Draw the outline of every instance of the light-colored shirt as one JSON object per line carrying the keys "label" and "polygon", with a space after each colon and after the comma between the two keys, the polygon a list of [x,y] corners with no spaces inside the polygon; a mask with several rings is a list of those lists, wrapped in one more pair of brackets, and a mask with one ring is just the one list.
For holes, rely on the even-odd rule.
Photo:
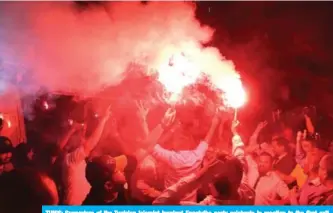
{"label": "light-colored shirt", "polygon": [[247,172],[244,174],[243,179],[243,184],[245,180],[245,184],[246,183],[251,187],[253,188],[257,179],[259,176],[258,167],[256,162],[251,155],[245,155],[245,159],[247,164]]}
{"label": "light-colored shirt", "polygon": [[64,193],[64,204],[69,205],[81,205],[85,199],[89,192],[91,187],[87,180],[85,175],[86,165],[86,160],[85,162],[86,154],[84,148],[80,147],[74,151],[65,155],[63,165],[63,171]]}
{"label": "light-colored shirt", "polygon": [[162,178],[161,178],[157,167],[157,163],[153,157],[151,156],[147,156],[139,165],[133,177],[133,181],[132,188],[131,193],[132,191],[132,197],[143,203],[151,203],[155,198],[159,196],[164,186]]}
{"label": "light-colored shirt", "polygon": [[255,205],[273,205],[275,200],[278,200],[279,198],[283,200],[288,198],[289,194],[289,190],[287,186],[284,182],[275,172],[271,171],[272,172],[268,172],[265,176],[260,177],[260,178],[255,187],[256,196],[255,197]]}
{"label": "light-colored shirt", "polygon": [[[178,151],[173,151],[164,149],[160,145],[156,145],[153,150],[152,155],[155,159],[164,163],[167,167],[164,184],[165,188],[167,188],[175,184],[182,178],[186,177],[191,174],[196,173],[200,168],[204,157],[208,148],[208,143],[202,141],[194,150]],[[196,202],[196,194],[197,190],[194,190],[181,200],[184,201],[191,201]]]}
{"label": "light-colored shirt", "polygon": [[297,195],[295,196],[290,197],[290,201],[291,205],[308,205],[312,204],[310,202],[311,198],[319,196],[328,190],[327,189],[324,185],[323,186],[320,182],[320,180],[321,179],[317,178],[312,180],[307,179],[305,183],[300,189]]}

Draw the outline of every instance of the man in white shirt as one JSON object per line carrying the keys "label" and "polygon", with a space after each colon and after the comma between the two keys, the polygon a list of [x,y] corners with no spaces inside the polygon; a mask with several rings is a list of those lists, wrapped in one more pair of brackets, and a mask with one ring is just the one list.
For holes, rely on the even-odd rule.
{"label": "man in white shirt", "polygon": [[101,120],[94,133],[90,137],[86,139],[82,136],[79,146],[71,152],[64,154],[63,158],[62,167],[64,190],[64,199],[63,203],[66,205],[81,205],[84,200],[89,192],[91,187],[85,177],[86,163],[85,159],[87,158],[98,142],[103,132],[105,124],[109,118],[110,114],[110,109],[108,109],[106,114]]}
{"label": "man in white shirt", "polygon": [[[232,131],[234,135],[232,142],[232,156],[220,154],[218,154],[217,158],[213,158],[198,172],[182,178],[175,184],[163,191],[161,195],[152,203],[155,205],[178,205],[176,204],[188,205],[249,205],[253,204],[254,194],[253,190],[247,183],[243,181],[244,151],[243,149],[244,145],[236,130],[239,123],[238,121],[234,121],[232,125]],[[199,203],[189,201],[185,201],[181,199],[185,195],[192,190],[201,186],[206,183],[207,184],[211,195],[208,195],[204,200]]]}
{"label": "man in white shirt", "polygon": [[[168,150],[163,148],[159,145],[155,145],[152,152],[152,155],[156,160],[166,164],[167,168],[164,185],[166,189],[167,188],[175,184],[182,178],[186,177],[191,174],[196,173],[200,168],[205,155],[208,148],[209,143],[213,136],[215,130],[219,122],[218,116],[214,116],[210,129],[207,134],[204,141],[202,141],[193,149],[190,148],[194,141],[194,140],[190,132],[183,129],[179,129],[179,131],[175,133],[175,138],[174,136],[173,141],[176,146],[174,146],[175,150]],[[193,191],[185,196],[182,201],[196,202],[197,190],[193,190]]]}
{"label": "man in white shirt", "polygon": [[259,155],[258,170],[258,176],[251,176],[251,178],[255,178],[255,180],[249,180],[249,182],[254,183],[253,187],[256,193],[255,201],[255,205],[272,205],[283,204],[287,202],[289,197],[289,190],[287,186],[284,182],[273,170],[273,157],[268,153],[264,152]]}

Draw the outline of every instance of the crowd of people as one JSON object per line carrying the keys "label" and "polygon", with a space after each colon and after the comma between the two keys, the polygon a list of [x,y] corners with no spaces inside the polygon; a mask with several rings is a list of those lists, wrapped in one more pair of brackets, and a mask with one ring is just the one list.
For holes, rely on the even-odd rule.
{"label": "crowd of people", "polygon": [[[0,210],[5,213],[17,212],[38,213],[43,205],[185,205],[333,205],[333,157],[328,146],[323,146],[310,117],[304,114],[305,127],[304,131],[295,133],[294,139],[288,131],[273,132],[267,142],[258,142],[258,137],[268,122],[260,122],[249,140],[244,142],[239,133],[239,122],[235,119],[231,121],[232,141],[220,143],[231,143],[230,150],[221,150],[211,142],[218,128],[228,121],[224,113],[216,110],[205,137],[198,140],[194,137],[195,131],[194,124],[181,122],[177,117],[177,112],[173,107],[166,111],[160,123],[150,131],[137,148],[130,147],[122,138],[110,109],[106,110],[92,134],[86,137],[85,126],[74,122],[69,130],[59,142],[49,143],[46,148],[37,149],[24,142],[14,148],[9,139],[2,136],[0,140]],[[121,155],[115,156],[95,150],[104,131],[111,132],[114,141],[121,147]],[[44,156],[43,160],[37,158],[38,152],[43,152]],[[111,121],[111,125],[105,124]]]}

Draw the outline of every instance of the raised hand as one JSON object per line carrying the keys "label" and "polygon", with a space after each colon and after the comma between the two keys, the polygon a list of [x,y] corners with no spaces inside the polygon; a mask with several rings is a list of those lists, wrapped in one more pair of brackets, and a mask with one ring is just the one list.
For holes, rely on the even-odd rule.
{"label": "raised hand", "polygon": [[306,138],[307,136],[307,130],[302,131],[304,132],[298,131],[297,133],[296,142],[300,142]]}
{"label": "raised hand", "polygon": [[260,122],[257,126],[255,131],[256,133],[260,133],[262,130],[263,129],[267,126],[268,122],[266,121],[262,122]]}
{"label": "raised hand", "polygon": [[146,118],[149,112],[149,109],[144,105],[143,101],[139,100],[140,101],[135,101],[136,107],[137,105],[138,113],[138,114],[142,120],[146,120]]}
{"label": "raised hand", "polygon": [[164,128],[170,127],[174,122],[175,120],[176,114],[176,110],[173,108],[169,108],[164,115],[164,116],[161,123]]}
{"label": "raised hand", "polygon": [[237,120],[236,120],[232,122],[231,126],[231,130],[234,135],[238,134],[237,131],[237,127],[239,126],[240,122]]}

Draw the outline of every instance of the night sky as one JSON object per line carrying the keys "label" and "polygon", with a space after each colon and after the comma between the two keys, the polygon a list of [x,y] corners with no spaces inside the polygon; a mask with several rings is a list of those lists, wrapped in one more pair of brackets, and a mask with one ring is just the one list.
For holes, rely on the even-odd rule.
{"label": "night sky", "polygon": [[268,96],[274,95],[281,84],[290,87],[294,104],[309,104],[320,103],[322,108],[332,108],[331,102],[328,103],[328,98],[332,98],[333,85],[332,78],[333,58],[332,43],[331,39],[333,34],[331,21],[333,17],[332,11],[333,7],[333,2],[198,2],[197,15],[200,20],[216,29],[213,45],[218,47],[225,56],[233,60],[245,79],[249,81],[254,90],[267,91]]}

